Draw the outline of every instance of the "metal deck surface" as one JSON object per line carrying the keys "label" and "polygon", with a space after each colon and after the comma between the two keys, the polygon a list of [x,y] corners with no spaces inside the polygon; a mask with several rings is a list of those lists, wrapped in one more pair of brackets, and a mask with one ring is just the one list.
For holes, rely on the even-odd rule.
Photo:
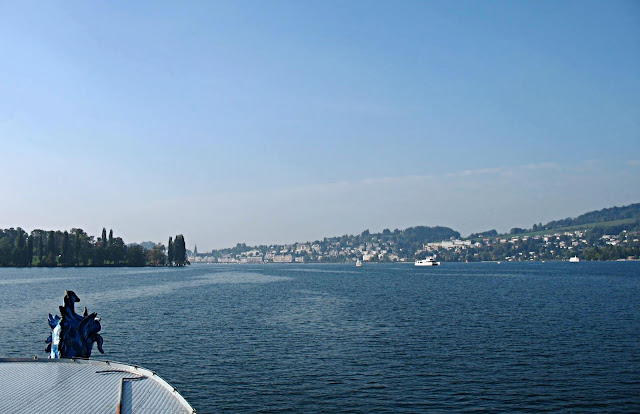
{"label": "metal deck surface", "polygon": [[177,391],[153,372],[140,367],[107,361],[74,359],[12,359],[0,358],[0,413],[54,413],[78,414],[93,413],[127,413],[146,414],[169,413],[191,414],[196,412]]}

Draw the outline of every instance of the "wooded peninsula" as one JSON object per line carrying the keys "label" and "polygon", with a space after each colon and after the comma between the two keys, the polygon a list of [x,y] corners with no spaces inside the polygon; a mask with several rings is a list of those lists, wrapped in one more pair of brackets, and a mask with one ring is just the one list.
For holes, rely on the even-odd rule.
{"label": "wooded peninsula", "polygon": [[121,237],[114,237],[112,229],[107,235],[106,228],[103,228],[101,237],[96,238],[87,234],[84,230],[74,228],[69,231],[56,231],[34,230],[29,234],[19,227],[18,228],[0,229],[0,267],[103,267],[133,266],[137,267],[146,266],[184,266],[191,263],[188,262],[184,236],[180,235],[169,238],[167,247],[160,243],[146,247],[140,244],[126,244]]}

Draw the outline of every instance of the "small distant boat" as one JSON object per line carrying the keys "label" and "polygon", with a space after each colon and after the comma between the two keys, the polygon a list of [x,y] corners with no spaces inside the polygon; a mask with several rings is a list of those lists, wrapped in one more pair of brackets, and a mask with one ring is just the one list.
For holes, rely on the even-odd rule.
{"label": "small distant boat", "polygon": [[362,261],[359,259],[357,259],[355,266],[358,267],[362,267]]}
{"label": "small distant boat", "polygon": [[415,266],[438,266],[441,264],[440,262],[435,260],[436,259],[432,257],[421,260],[416,260],[415,262]]}
{"label": "small distant boat", "polygon": [[569,260],[569,262],[578,262],[581,260],[576,256],[572,257]]}

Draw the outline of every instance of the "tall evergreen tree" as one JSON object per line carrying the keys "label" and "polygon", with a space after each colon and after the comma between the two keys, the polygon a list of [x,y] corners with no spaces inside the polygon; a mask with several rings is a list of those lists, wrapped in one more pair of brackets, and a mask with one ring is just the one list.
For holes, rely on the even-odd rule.
{"label": "tall evergreen tree", "polygon": [[174,252],[174,261],[176,266],[182,266],[183,262],[181,259],[180,235],[176,235],[174,239],[174,244],[173,248]]}
{"label": "tall evergreen tree", "polygon": [[168,266],[172,266],[174,261],[174,245],[172,237],[169,238],[169,239],[167,251],[167,264]]}
{"label": "tall evergreen tree", "polygon": [[69,234],[66,230],[63,235],[63,237],[61,249],[61,261],[63,266],[68,266],[69,262],[69,258],[70,254],[69,250]]}
{"label": "tall evergreen tree", "polygon": [[106,249],[107,245],[107,237],[106,228],[103,228],[102,233],[102,237],[101,239],[102,243],[101,247],[104,249]]}
{"label": "tall evergreen tree", "polygon": [[184,266],[186,263],[186,249],[184,237],[183,235],[177,235],[174,241],[174,259],[177,266]]}
{"label": "tall evergreen tree", "polygon": [[48,233],[47,254],[51,254],[51,255],[55,256],[57,252],[55,241],[55,232],[53,231],[49,231]]}
{"label": "tall evergreen tree", "polygon": [[12,258],[11,260],[15,266],[24,266],[26,265],[24,257],[25,255],[25,246],[23,230],[19,226],[16,230],[14,242],[14,247],[12,250]]}
{"label": "tall evergreen tree", "polygon": [[77,229],[75,232],[74,247],[73,251],[74,253],[74,265],[77,266],[79,265],[79,255],[81,243],[80,234],[81,230]]}
{"label": "tall evergreen tree", "polygon": [[44,257],[44,233],[42,232],[40,232],[38,236],[38,254],[39,262],[43,262],[42,261]]}
{"label": "tall evergreen tree", "polygon": [[24,231],[19,227],[16,229],[17,233],[15,242],[16,244],[16,248],[20,250],[22,250],[24,247]]}
{"label": "tall evergreen tree", "polygon": [[114,230],[110,229],[108,239],[108,245],[111,246],[113,245],[113,231]]}
{"label": "tall evergreen tree", "polygon": [[57,252],[55,233],[54,231],[48,231],[47,249],[45,265],[50,266],[56,266]]}
{"label": "tall evergreen tree", "polygon": [[26,258],[26,262],[27,266],[31,266],[32,265],[33,257],[33,235],[29,235],[27,239]]}

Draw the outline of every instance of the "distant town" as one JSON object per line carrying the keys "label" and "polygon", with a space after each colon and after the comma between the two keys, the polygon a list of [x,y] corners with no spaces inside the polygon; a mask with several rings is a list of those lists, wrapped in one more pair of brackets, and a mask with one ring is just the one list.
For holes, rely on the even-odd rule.
{"label": "distant town", "polygon": [[250,246],[239,244],[232,248],[216,250],[205,253],[198,252],[196,247],[193,252],[187,251],[190,263],[218,263],[222,264],[249,263],[339,263],[354,262],[359,259],[365,262],[410,262],[428,257],[450,262],[567,260],[573,256],[583,260],[637,260],[640,255],[639,233],[640,229],[640,203],[624,207],[615,207],[587,213],[574,219],[569,218],[544,224],[534,224],[531,229],[514,228],[507,234],[499,234],[494,230],[478,233],[462,238],[458,232],[446,227],[413,227],[403,230],[384,230],[380,233],[371,233],[367,230],[358,235],[346,235],[308,242],[264,246]]}

